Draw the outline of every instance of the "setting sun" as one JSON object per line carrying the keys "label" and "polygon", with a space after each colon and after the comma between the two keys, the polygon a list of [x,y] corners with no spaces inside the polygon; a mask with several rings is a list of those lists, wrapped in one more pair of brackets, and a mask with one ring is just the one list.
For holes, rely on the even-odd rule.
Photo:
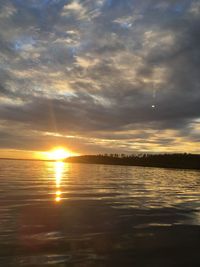
{"label": "setting sun", "polygon": [[70,157],[71,153],[63,148],[57,148],[49,152],[49,157],[53,160],[62,160],[66,158]]}
{"label": "setting sun", "polygon": [[42,151],[34,153],[34,157],[37,159],[46,160],[57,161],[61,161],[67,158],[74,156],[78,156],[79,154],[69,150],[63,147],[54,147],[54,148],[48,151]]}
{"label": "setting sun", "polygon": [[51,151],[47,152],[48,159],[53,160],[59,161],[69,157],[71,156],[71,153],[63,148],[56,148]]}

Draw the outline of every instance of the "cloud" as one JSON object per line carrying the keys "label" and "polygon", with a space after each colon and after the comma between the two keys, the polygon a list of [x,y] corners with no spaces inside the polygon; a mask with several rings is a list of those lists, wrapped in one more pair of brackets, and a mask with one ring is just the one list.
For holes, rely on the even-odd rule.
{"label": "cloud", "polygon": [[[197,1],[152,1],[109,0],[93,1],[64,0],[56,1],[52,0],[34,1],[13,0],[11,1],[0,1],[0,21],[3,25],[0,38],[0,72],[0,120],[11,124],[24,125],[30,131],[36,131],[34,138],[38,135],[36,143],[42,145],[43,140],[42,133],[48,132],[65,136],[71,135],[92,140],[92,151],[103,150],[107,149],[128,151],[147,150],[151,149],[160,151],[164,148],[184,147],[185,139],[195,146],[199,129],[196,122],[200,117],[200,93],[199,89],[200,79],[199,75],[200,59],[200,40],[198,32],[200,24],[198,13],[199,7]],[[16,148],[25,147],[31,140],[22,131],[21,142]],[[8,135],[10,140],[15,137]],[[33,149],[38,149],[36,144]],[[0,138],[6,138],[4,134]]]}

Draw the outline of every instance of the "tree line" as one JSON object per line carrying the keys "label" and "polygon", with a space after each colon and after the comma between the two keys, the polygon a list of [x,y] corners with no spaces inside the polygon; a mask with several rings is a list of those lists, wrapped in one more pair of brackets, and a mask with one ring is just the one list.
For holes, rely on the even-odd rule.
{"label": "tree line", "polygon": [[90,155],[86,155],[75,157],[71,157],[66,160],[69,162],[83,163],[94,164],[98,164],[121,165],[133,166],[156,167],[170,168],[189,169],[200,169],[200,154],[177,153],[175,154],[139,154],[135,155],[135,154],[130,155],[122,154],[106,154]]}

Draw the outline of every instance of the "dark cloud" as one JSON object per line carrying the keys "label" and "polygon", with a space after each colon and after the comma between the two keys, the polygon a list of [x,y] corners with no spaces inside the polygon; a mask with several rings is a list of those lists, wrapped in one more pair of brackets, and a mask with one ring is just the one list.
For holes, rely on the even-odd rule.
{"label": "dark cloud", "polygon": [[[29,1],[14,0],[10,1],[0,1],[0,21],[3,26],[0,38],[0,73],[0,119],[9,123],[25,124],[28,130],[38,132],[37,143],[41,139],[40,146],[44,140],[40,135],[45,132],[58,133],[63,136],[70,134],[89,138],[93,141],[92,146],[102,150],[107,147],[112,150],[116,146],[124,151],[150,149],[154,143],[159,151],[164,147],[183,146],[185,139],[195,145],[199,131],[200,105],[199,77],[200,59],[200,38],[198,33],[200,24],[200,6],[198,1],[185,1],[175,0],[171,1],[159,0],[140,1],[134,0],[100,0],[96,1],[60,0],[35,0]],[[16,146],[20,148],[32,141],[21,133],[21,144]],[[3,134],[0,139],[6,139]],[[10,140],[15,137],[8,136]],[[109,143],[108,147],[105,142]]]}

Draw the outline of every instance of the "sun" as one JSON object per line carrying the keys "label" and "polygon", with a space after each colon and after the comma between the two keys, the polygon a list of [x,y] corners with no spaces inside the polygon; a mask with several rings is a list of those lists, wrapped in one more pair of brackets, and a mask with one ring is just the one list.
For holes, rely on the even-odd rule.
{"label": "sun", "polygon": [[79,154],[65,148],[66,147],[58,146],[60,147],[55,147],[48,151],[39,151],[34,153],[34,158],[42,160],[59,161],[57,162],[65,160],[67,158],[79,155]]}
{"label": "sun", "polygon": [[60,161],[71,156],[71,153],[67,150],[61,147],[57,148],[55,148],[51,151],[47,152],[48,156],[49,159],[51,160]]}

